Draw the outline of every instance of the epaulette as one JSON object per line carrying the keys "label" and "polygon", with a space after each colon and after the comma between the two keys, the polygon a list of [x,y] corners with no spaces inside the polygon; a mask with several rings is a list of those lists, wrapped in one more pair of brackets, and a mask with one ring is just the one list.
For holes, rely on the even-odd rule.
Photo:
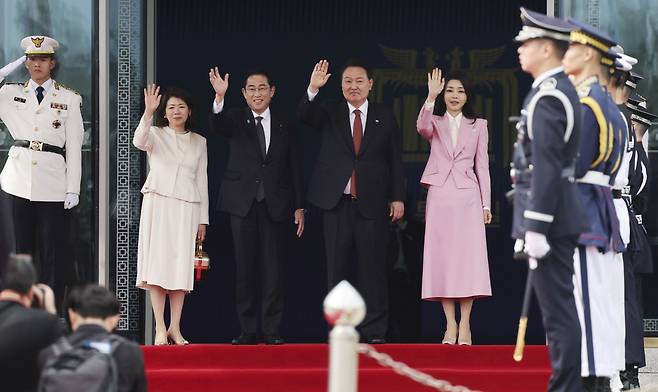
{"label": "epaulette", "polygon": [[557,85],[557,81],[555,78],[551,77],[541,82],[539,86],[540,90],[550,90],[555,89]]}
{"label": "epaulette", "polygon": [[584,97],[589,96],[589,94],[591,90],[591,88],[594,83],[598,83],[598,77],[596,76],[590,76],[576,86],[576,90],[579,97]]}
{"label": "epaulette", "polygon": [[61,88],[69,91],[72,92],[77,95],[81,95],[80,94],[79,92],[64,85],[58,82],[55,82],[54,85],[55,89],[58,90]]}

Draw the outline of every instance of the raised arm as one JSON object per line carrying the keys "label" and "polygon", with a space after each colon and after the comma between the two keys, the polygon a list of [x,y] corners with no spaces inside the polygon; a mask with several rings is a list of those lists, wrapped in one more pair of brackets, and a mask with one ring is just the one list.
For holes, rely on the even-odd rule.
{"label": "raised arm", "polygon": [[326,112],[322,106],[313,101],[320,90],[327,82],[331,75],[328,71],[329,64],[327,60],[321,60],[315,65],[311,74],[309,84],[306,92],[300,103],[298,114],[302,123],[316,129],[321,129],[328,116]]}
{"label": "raised arm", "polygon": [[5,116],[6,116],[8,111],[13,107],[5,103],[5,99],[11,100],[13,98],[7,94],[7,90],[3,84],[4,79],[12,72],[17,68],[25,61],[26,57],[25,54],[18,59],[6,65],[0,69],[0,120]]}
{"label": "raised arm", "polygon": [[417,130],[420,135],[427,140],[431,141],[433,130],[432,120],[433,118],[433,111],[436,99],[443,89],[446,80],[442,76],[442,71],[437,68],[434,68],[431,73],[428,73],[428,96],[425,103],[421,109],[417,121]]}
{"label": "raised arm", "polygon": [[209,79],[210,83],[213,88],[215,95],[212,105],[212,111],[209,118],[209,131],[212,133],[217,133],[226,137],[231,137],[236,128],[235,124],[231,120],[226,114],[224,110],[224,100],[229,84],[229,73],[225,74],[224,78],[221,77],[218,67],[214,67],[209,70]]}
{"label": "raised arm", "polygon": [[8,64],[1,68],[0,69],[0,84],[2,83],[5,78],[23,64],[26,60],[26,56],[22,55],[21,57]]}
{"label": "raised arm", "polygon": [[144,113],[136,130],[134,135],[133,142],[134,146],[139,149],[145,151],[151,151],[153,142],[151,136],[151,122],[156,109],[159,106],[161,98],[159,86],[154,85],[148,86],[144,89],[144,94],[145,108]]}

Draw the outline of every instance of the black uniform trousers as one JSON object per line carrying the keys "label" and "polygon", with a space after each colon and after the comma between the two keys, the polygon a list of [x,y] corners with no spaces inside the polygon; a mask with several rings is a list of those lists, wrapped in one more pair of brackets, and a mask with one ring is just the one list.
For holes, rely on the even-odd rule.
{"label": "black uniform trousers", "polygon": [[624,268],[625,313],[625,360],[627,366],[644,367],[645,365],[643,311],[641,304],[642,304],[641,277],[634,272],[632,255],[627,252],[623,252]]}
{"label": "black uniform trousers", "polygon": [[378,338],[385,338],[388,325],[388,296],[387,263],[388,223],[387,216],[384,211],[379,219],[366,219],[359,211],[357,199],[352,199],[350,195],[344,195],[334,209],[324,211],[323,219],[329,291],[342,280],[348,280],[353,265],[352,261],[356,259],[356,282],[355,287],[363,297],[367,308],[366,316],[359,328],[367,339]]}
{"label": "black uniform trousers", "polygon": [[574,268],[573,256],[577,243],[578,236],[570,236],[554,239],[548,238],[551,249],[550,255],[538,262],[538,266],[533,276],[533,287],[541,312],[547,338],[552,368],[552,374],[549,382],[548,391],[572,392],[582,390],[581,377],[581,330],[576,307],[573,282]]}
{"label": "black uniform trousers", "polygon": [[263,334],[267,336],[278,335],[283,311],[283,298],[280,251],[282,223],[273,221],[270,217],[265,201],[254,201],[249,211],[245,217],[231,215],[231,225],[234,242],[236,261],[236,307],[243,334],[258,334],[258,324],[260,319]]}
{"label": "black uniform trousers", "polygon": [[62,248],[66,238],[66,230],[65,211],[62,201],[48,202],[32,201],[12,195],[14,229],[15,235],[15,253],[38,254],[36,266],[39,273],[39,282],[49,285],[54,291],[58,310],[63,300],[66,284],[66,266],[64,262]]}

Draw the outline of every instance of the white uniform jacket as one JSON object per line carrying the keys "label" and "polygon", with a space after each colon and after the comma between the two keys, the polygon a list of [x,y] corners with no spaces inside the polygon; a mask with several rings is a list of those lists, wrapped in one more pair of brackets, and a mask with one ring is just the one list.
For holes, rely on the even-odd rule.
{"label": "white uniform jacket", "polygon": [[56,153],[32,150],[27,148],[11,146],[7,160],[0,176],[1,187],[7,193],[33,201],[45,201],[50,202],[63,201],[66,193],[80,194],[81,172],[81,151],[84,131],[81,110],[81,96],[75,92],[54,81],[45,93],[42,101],[39,105],[35,92],[29,87],[29,81],[23,84],[8,83],[0,87],[0,118],[5,124],[14,140],[37,141],[64,148],[66,157]]}

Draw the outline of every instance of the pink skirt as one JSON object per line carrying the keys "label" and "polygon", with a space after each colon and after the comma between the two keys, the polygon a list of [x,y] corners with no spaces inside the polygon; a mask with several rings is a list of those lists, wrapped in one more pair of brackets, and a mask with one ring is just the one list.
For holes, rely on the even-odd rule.
{"label": "pink skirt", "polygon": [[435,300],[445,298],[473,298],[491,296],[491,290],[483,210],[479,188],[458,189],[450,176],[442,186],[429,186],[426,206],[426,223],[422,285],[422,299]]}

